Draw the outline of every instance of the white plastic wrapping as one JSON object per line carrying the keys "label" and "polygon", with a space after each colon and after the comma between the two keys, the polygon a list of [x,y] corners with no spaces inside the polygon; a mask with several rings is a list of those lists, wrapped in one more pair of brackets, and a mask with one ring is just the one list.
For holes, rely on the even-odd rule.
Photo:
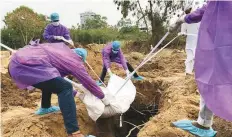
{"label": "white plastic wrapping", "polygon": [[120,87],[124,84],[125,80],[115,75],[112,75],[108,83],[108,84],[107,88],[101,87],[102,90],[105,94],[110,100],[110,104],[109,106],[105,106],[100,99],[99,99],[93,95],[87,90],[86,90],[83,86],[81,90],[83,91],[85,95],[83,99],[82,97],[82,100],[86,106],[89,116],[95,121],[100,117],[105,118],[124,113],[128,110],[131,104],[134,100],[136,95],[136,89],[132,82],[129,80],[125,86],[116,94],[116,93]]}

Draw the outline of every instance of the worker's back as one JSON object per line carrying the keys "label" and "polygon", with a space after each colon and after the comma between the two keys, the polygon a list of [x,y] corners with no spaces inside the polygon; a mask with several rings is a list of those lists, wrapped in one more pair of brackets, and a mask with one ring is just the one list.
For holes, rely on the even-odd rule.
{"label": "worker's back", "polygon": [[69,72],[66,67],[70,67],[69,66],[65,66],[65,64],[74,64],[78,65],[82,68],[81,64],[83,65],[80,57],[78,56],[70,49],[63,43],[47,43],[43,44],[38,44],[25,46],[25,47],[18,50],[12,57],[9,66],[12,77],[20,88],[25,88],[29,85],[32,85],[48,79],[49,78],[53,78],[59,76],[65,75]]}

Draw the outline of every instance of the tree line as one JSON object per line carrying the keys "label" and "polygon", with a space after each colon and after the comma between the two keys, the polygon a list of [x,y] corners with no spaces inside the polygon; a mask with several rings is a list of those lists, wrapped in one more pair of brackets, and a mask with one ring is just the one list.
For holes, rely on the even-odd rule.
{"label": "tree line", "polygon": [[[138,24],[129,26],[123,26],[121,20],[121,27],[119,28],[116,26],[111,26],[107,24],[107,18],[100,15],[96,15],[92,18],[86,20],[85,25],[81,26],[78,24],[69,28],[71,37],[73,41],[84,45],[85,44],[95,43],[104,44],[113,40],[138,41],[144,41],[148,43],[146,45],[154,44],[153,45],[157,42],[167,29],[165,26],[171,13],[167,13],[169,8],[173,11],[177,10],[180,3],[175,4],[168,1],[160,1],[152,3],[153,5],[150,4],[150,9],[142,9],[139,5],[139,0],[134,2],[126,1],[115,1],[115,3],[118,7],[118,11],[120,6],[122,15],[126,18],[129,12],[134,12],[134,15],[137,15],[137,22],[141,21],[141,18],[146,25],[147,30],[143,31],[139,30]],[[39,38],[43,41],[42,35],[45,27],[49,22],[46,18],[46,16],[35,12],[30,8],[25,6],[21,6],[6,15],[3,20],[5,24],[4,28],[1,29],[1,37],[2,43],[7,45],[14,49],[20,48],[28,44],[29,41],[33,38]],[[164,9],[163,13],[154,12],[151,8],[155,5]],[[149,31],[148,29],[150,25],[152,29]],[[145,47],[149,48],[150,46]]]}

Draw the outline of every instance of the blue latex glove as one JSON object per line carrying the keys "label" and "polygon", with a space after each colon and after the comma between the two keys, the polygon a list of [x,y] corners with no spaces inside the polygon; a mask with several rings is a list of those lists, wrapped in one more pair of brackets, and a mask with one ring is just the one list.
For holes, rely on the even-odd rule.
{"label": "blue latex glove", "polygon": [[196,127],[193,125],[192,124],[193,121],[187,120],[179,120],[181,121],[173,122],[173,125],[177,127],[178,128],[185,130],[191,133],[200,137],[213,137],[215,136],[217,132],[215,131],[211,128],[207,130],[198,128],[199,127]]}
{"label": "blue latex glove", "polygon": [[96,84],[99,86],[103,85],[103,83],[99,81],[96,81]]}
{"label": "blue latex glove", "polygon": [[37,115],[45,115],[46,114],[55,112],[60,111],[60,108],[57,106],[52,106],[49,108],[40,108],[34,113]]}
{"label": "blue latex glove", "polygon": [[133,76],[132,78],[135,80],[140,80],[138,81],[144,80],[144,77],[140,76],[136,77]]}

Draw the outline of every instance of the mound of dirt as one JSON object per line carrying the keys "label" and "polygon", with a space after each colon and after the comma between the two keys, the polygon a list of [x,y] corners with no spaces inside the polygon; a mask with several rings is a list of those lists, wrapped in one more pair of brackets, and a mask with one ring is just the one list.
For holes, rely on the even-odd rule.
{"label": "mound of dirt", "polygon": [[[62,116],[60,112],[41,116],[38,116],[34,115],[32,110],[23,108],[18,108],[16,109],[11,111],[2,116],[5,120],[3,122],[3,131],[4,137],[31,137],[29,136],[38,137],[63,137],[67,136],[66,132],[65,132],[63,120]],[[78,123],[80,127],[81,132],[84,134],[96,134],[95,127],[96,129],[95,123],[89,118],[86,110],[84,104],[83,104],[78,100],[75,102],[79,105],[77,105]],[[22,113],[17,115],[10,115],[10,113],[14,113],[18,111]],[[24,113],[21,112],[26,112]]]}
{"label": "mound of dirt", "polygon": [[9,63],[10,53],[9,51],[0,51],[0,53],[1,57],[0,55],[1,61],[0,72],[3,73],[7,73],[7,67]]}
{"label": "mound of dirt", "polygon": [[[139,132],[138,137],[194,137],[194,136],[184,131],[171,126],[171,123],[177,121],[177,120],[188,119],[196,120],[198,116],[199,108],[199,94],[197,91],[197,87],[193,76],[189,76],[187,77],[183,74],[184,70],[184,55],[182,52],[174,51],[170,54],[164,55],[157,59],[158,64],[164,68],[163,72],[168,73],[164,75],[161,73],[151,73],[145,76],[153,75],[153,80],[157,79],[162,82],[154,86],[164,90],[162,92],[161,100],[159,108],[159,114],[155,116],[148,122],[145,125]],[[216,117],[214,121],[213,128],[218,131],[218,137],[231,137],[232,133],[231,126],[232,128],[232,123]],[[144,87],[137,86],[137,91],[139,87],[141,91],[146,91]]]}
{"label": "mound of dirt", "polygon": [[[195,84],[194,78],[192,76],[190,79],[186,79],[182,77],[178,79],[173,81],[171,85],[165,90],[164,90],[161,103],[159,114],[155,116],[148,122],[145,125],[141,130],[138,135],[138,137],[195,137],[184,131],[171,126],[171,122],[176,122],[174,121],[185,119],[189,119],[196,120],[198,115],[199,107],[199,95],[196,89],[197,89],[196,85]],[[227,122],[217,117],[216,116],[214,123],[213,128],[218,131],[218,137],[231,137],[232,135],[232,129],[231,131],[232,124],[231,122]]]}
{"label": "mound of dirt", "polygon": [[30,92],[26,90],[22,90],[18,89],[14,83],[13,84],[12,80],[8,74],[1,74],[1,105],[2,103],[1,112],[2,112],[6,111],[11,106],[21,106],[27,108],[34,108],[37,106],[36,102],[40,97],[40,95],[31,93],[36,91],[35,90],[31,91]]}
{"label": "mound of dirt", "polygon": [[[62,116],[60,112],[58,113],[50,114],[42,116],[38,116],[34,115],[36,108],[40,106],[41,92],[37,89],[32,91],[22,90],[18,89],[15,84],[11,79],[8,74],[1,74],[1,109],[3,133],[3,137],[32,137],[30,136],[37,137],[63,137],[67,136],[64,127],[63,120]],[[77,109],[77,117],[81,132],[85,134],[96,134],[96,126],[94,122],[88,117],[87,111],[84,104],[80,100],[76,99]],[[57,104],[57,96],[52,96],[52,104]]]}

